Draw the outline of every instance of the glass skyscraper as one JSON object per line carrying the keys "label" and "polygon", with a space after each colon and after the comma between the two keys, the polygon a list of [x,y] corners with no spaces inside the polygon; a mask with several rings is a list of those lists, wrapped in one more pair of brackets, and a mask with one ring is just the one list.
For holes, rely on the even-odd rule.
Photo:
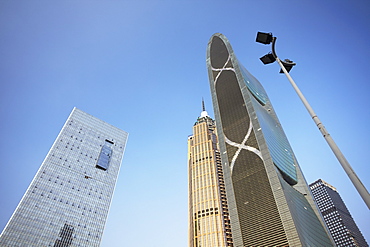
{"label": "glass skyscraper", "polygon": [[59,134],[30,185],[0,236],[0,246],[99,246],[103,232],[125,148],[128,135],[127,133],[78,109],[74,108]]}
{"label": "glass skyscraper", "polygon": [[214,34],[209,41],[207,51],[207,64],[216,123],[229,212],[234,246],[240,247],[245,246],[329,246],[333,245],[322,219],[313,200],[312,196],[288,141],[266,93],[259,81],[248,72],[237,59],[227,38],[221,34]]}
{"label": "glass skyscraper", "polygon": [[203,110],[200,117],[198,118],[193,127],[193,134],[188,137],[188,165],[189,187],[189,247],[214,247],[233,246],[232,241],[232,236],[226,194],[225,185],[222,168],[215,124],[214,120],[209,116],[205,109],[203,101]]}
{"label": "glass skyscraper", "polygon": [[363,236],[338,192],[335,187],[320,179],[309,185],[316,202],[322,215],[324,219],[335,243],[339,247],[367,247],[369,246]]}

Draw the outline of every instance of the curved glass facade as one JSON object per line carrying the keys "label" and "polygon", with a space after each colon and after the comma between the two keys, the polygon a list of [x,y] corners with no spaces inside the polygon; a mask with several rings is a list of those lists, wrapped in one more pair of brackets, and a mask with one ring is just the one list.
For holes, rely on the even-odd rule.
{"label": "curved glass facade", "polygon": [[[250,73],[238,62],[239,67],[244,81],[254,98],[251,100],[255,109],[256,114],[270,152],[272,159],[274,163],[282,174],[283,178],[291,185],[297,184],[297,175],[296,168],[292,154],[293,152],[287,139],[279,123],[269,113],[272,109],[265,109],[268,107],[264,107],[269,100],[267,95],[261,84]],[[257,99],[256,103],[253,99]]]}
{"label": "curved glass facade", "polygon": [[242,74],[243,78],[243,79],[249,90],[258,102],[264,106],[269,101],[266,93],[262,86],[253,75],[250,74],[249,71],[246,70],[244,66],[243,67],[239,61],[238,60],[238,64]]}
{"label": "curved glass facade", "polygon": [[272,158],[273,162],[282,174],[283,178],[291,185],[298,184],[296,168],[292,154],[293,152],[283,131],[281,127],[277,121],[270,115],[266,109],[264,109],[257,103],[252,100],[260,126],[262,131]]}

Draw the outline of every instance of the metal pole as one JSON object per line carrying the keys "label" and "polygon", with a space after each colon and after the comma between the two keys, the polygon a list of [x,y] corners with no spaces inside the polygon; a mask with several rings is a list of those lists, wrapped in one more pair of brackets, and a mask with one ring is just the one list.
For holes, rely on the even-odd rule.
{"label": "metal pole", "polygon": [[[370,208],[370,197],[369,193],[366,188],[358,177],[332,138],[323,125],[318,117],[315,113],[302,93],[288,72],[283,65],[280,59],[276,56],[276,60],[279,64],[281,68],[293,87],[303,103],[310,115],[320,131],[330,147],[342,166],[345,171],[364,201],[369,210]],[[275,50],[274,53],[276,55]]]}

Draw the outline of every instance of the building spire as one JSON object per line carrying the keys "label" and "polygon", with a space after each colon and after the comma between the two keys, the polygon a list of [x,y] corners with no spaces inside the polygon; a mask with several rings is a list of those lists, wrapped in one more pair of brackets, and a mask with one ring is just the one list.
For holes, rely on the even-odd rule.
{"label": "building spire", "polygon": [[200,118],[201,116],[201,118],[209,116],[208,115],[208,114],[206,110],[205,109],[204,99],[202,97],[202,110]]}

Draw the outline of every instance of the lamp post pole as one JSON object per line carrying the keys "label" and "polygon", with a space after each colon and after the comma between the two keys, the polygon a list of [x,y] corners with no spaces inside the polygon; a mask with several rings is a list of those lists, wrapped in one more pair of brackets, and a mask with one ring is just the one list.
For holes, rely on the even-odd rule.
{"label": "lamp post pole", "polygon": [[325,139],[341,165],[367,206],[370,210],[370,197],[369,193],[366,188],[356,174],[349,163],[336,144],[330,135],[327,131],[322,123],[311,107],[306,99],[294,81],[285,67],[282,61],[277,56],[275,51],[275,47],[276,37],[272,37],[272,53],[274,57],[296,92],[306,108],[316,125]]}
{"label": "lamp post pole", "polygon": [[333,152],[355,187],[363,199],[369,210],[370,208],[370,197],[369,193],[366,188],[356,174],[345,157],[340,150],[329,133],[327,131],[322,123],[311,107],[306,99],[290,75],[287,71],[278,57],[276,59],[284,73],[288,79],[301,100],[312,118],[318,128],[330,147]]}

